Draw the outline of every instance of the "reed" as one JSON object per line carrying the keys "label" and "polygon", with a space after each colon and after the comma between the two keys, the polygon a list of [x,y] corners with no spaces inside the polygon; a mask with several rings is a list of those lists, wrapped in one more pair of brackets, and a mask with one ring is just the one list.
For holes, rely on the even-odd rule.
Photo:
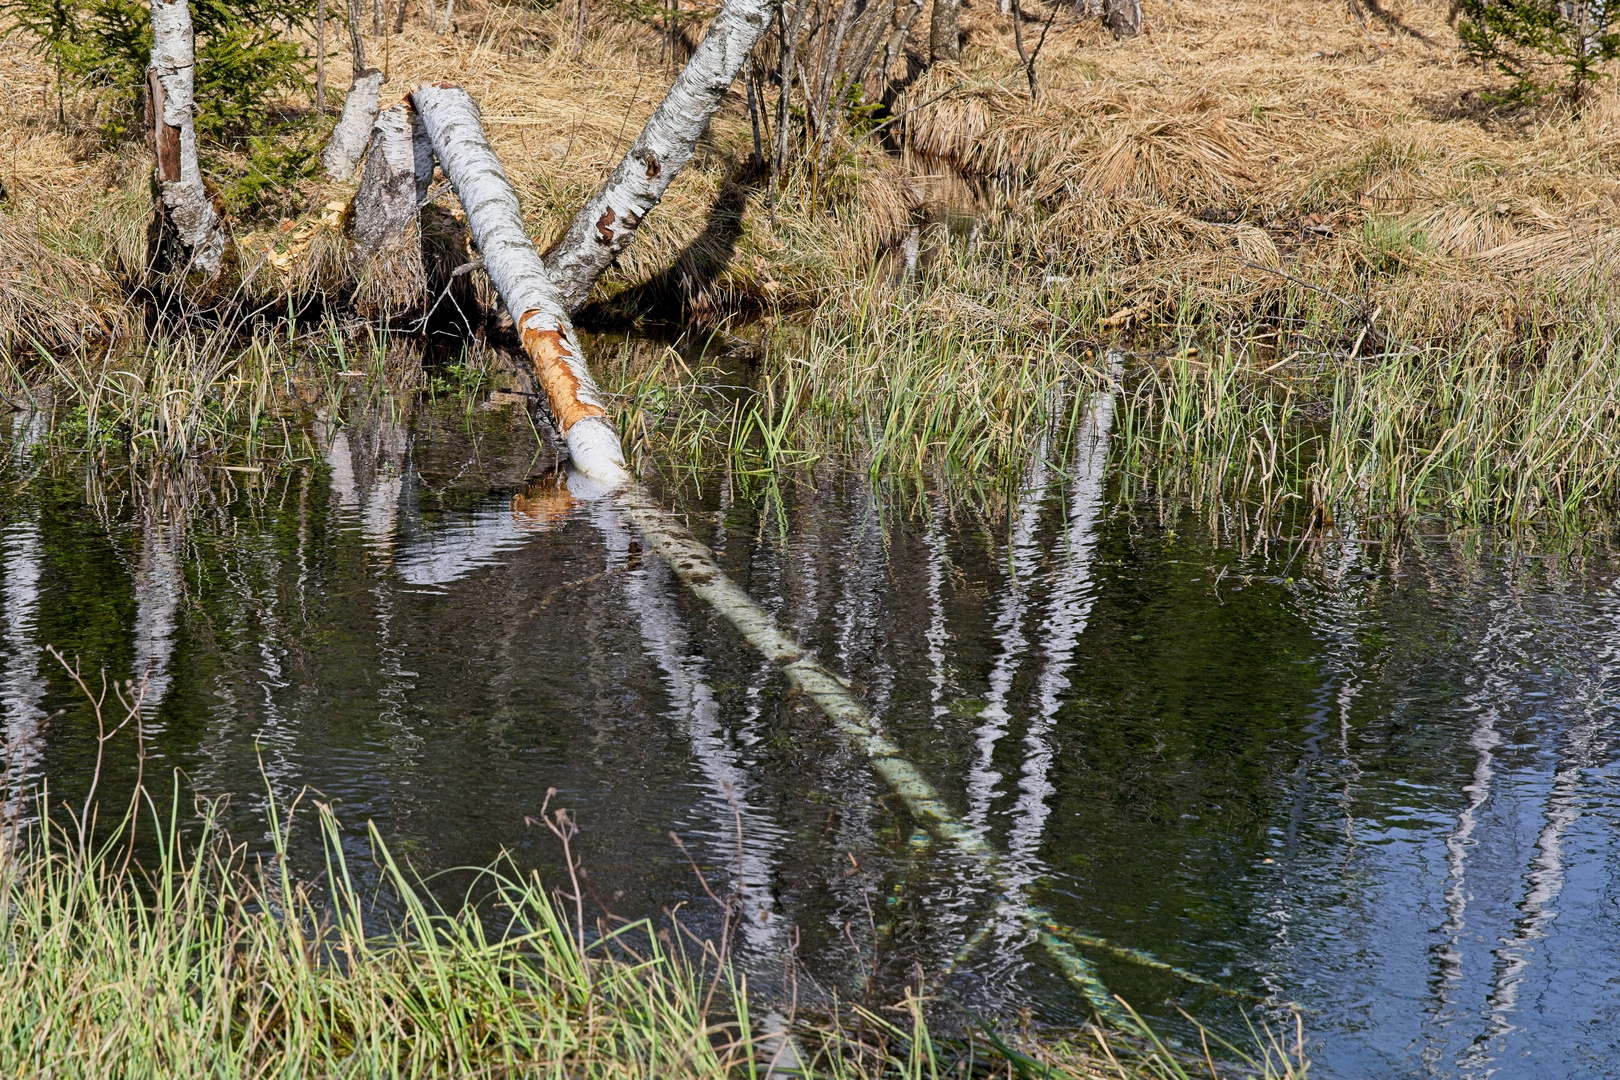
{"label": "reed", "polygon": [[[1029,1075],[1082,1078],[1187,1080],[1190,1062],[1154,1038],[1126,1044],[1096,1028],[1065,1038],[943,1038],[929,1030],[921,996],[909,996],[896,1010],[834,1009],[767,1028],[753,1020],[746,980],[711,944],[684,950],[649,921],[590,928],[561,908],[541,879],[505,859],[475,871],[463,906],[447,911],[370,828],[379,895],[357,888],[332,809],[314,804],[326,858],[314,875],[295,870],[288,842],[299,807],[268,803],[272,851],[251,859],[222,832],[213,804],[182,812],[178,784],[167,807],[142,790],[121,823],[99,830],[81,817],[19,825],[23,801],[10,800],[0,846],[0,1066],[9,1074],[83,1077],[350,1076],[411,1077],[826,1077],[832,1080]],[[1243,1074],[1286,1080],[1304,1073],[1299,1053],[1270,1040]]]}

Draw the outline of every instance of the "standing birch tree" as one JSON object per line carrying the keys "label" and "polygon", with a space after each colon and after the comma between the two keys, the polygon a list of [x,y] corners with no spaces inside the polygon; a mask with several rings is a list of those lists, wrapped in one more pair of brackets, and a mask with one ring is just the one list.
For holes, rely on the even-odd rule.
{"label": "standing birch tree", "polygon": [[194,271],[211,281],[222,269],[227,244],[223,220],[203,182],[198,162],[195,122],[195,41],[188,0],[152,0],[151,15],[153,34],[150,65],[147,71],[147,130],[155,158],[155,182],[160,198],[149,261],[157,271]]}

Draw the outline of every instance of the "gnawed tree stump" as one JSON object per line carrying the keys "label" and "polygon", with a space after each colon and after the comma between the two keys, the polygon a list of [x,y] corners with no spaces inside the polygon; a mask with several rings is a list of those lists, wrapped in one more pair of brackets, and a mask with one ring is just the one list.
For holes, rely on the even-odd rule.
{"label": "gnawed tree stump", "polygon": [[160,200],[149,245],[149,268],[160,275],[177,274],[181,280],[193,272],[210,282],[220,274],[225,258],[227,239],[221,211],[203,182],[198,164],[195,126],[194,74],[195,64],[194,33],[187,0],[151,0],[153,40],[147,77],[147,132],[156,159],[154,178]]}
{"label": "gnawed tree stump", "polygon": [[379,316],[406,311],[420,305],[427,291],[419,222],[419,205],[428,192],[434,165],[431,143],[408,99],[383,110],[377,115],[352,211],[350,259],[357,279],[356,305]]}

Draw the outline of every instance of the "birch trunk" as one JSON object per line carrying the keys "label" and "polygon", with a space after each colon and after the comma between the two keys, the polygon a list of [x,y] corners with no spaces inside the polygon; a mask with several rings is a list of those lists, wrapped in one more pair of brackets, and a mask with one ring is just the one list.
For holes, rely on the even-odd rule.
{"label": "birch trunk", "polygon": [[370,68],[356,72],[345,99],[341,116],[323,152],[323,161],[330,178],[340,182],[352,179],[378,117],[380,92],[385,77],[380,70]]}
{"label": "birch trunk", "polygon": [[153,43],[147,77],[147,112],[148,130],[156,160],[155,177],[161,200],[161,224],[181,243],[185,266],[212,279],[221,271],[227,242],[221,217],[203,183],[198,164],[194,118],[196,110],[194,98],[194,34],[187,0],[152,0]]}
{"label": "birch trunk", "polygon": [[693,55],[608,181],[577,215],[560,240],[546,254],[544,261],[563,311],[571,313],[583,306],[597,278],[633,239],[638,225],[661,199],[671,181],[692,158],[697,141],[772,19],[772,0],[727,0]]}
{"label": "birch trunk", "polygon": [[933,0],[930,28],[930,57],[933,62],[949,61],[953,62],[960,59],[960,10],[961,0]]}
{"label": "birch trunk", "polygon": [[434,163],[431,146],[410,102],[404,100],[378,114],[353,207],[350,259],[359,280],[356,299],[361,306],[383,313],[408,310],[422,300],[428,290],[418,231],[418,208],[430,184]]}
{"label": "birch trunk", "polygon": [[924,0],[909,0],[905,7],[899,10],[896,15],[893,28],[885,44],[885,57],[880,79],[879,96],[885,101],[889,100],[889,89],[891,81],[894,77],[893,70],[896,61],[903,50],[912,27],[922,11]]}
{"label": "birch trunk", "polygon": [[331,179],[341,182],[351,180],[366,147],[378,113],[380,90],[385,77],[381,71],[367,66],[360,30],[359,0],[347,0],[348,28],[351,44],[353,74],[350,89],[345,98],[342,114],[323,152],[323,161]]}
{"label": "birch trunk", "polygon": [[620,442],[589,372],[566,307],[535,250],[522,221],[519,202],[483,132],[477,106],[462,88],[445,83],[422,85],[411,96],[439,163],[466,212],[467,222],[484,262],[484,269],[507,308],[547,398],[575,468],[591,481],[612,489],[629,482]]}

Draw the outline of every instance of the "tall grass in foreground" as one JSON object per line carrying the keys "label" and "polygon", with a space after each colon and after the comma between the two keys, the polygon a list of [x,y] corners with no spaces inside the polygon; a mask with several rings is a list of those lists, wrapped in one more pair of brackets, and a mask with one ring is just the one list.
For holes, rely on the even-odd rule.
{"label": "tall grass in foreground", "polygon": [[[1127,1048],[1096,1029],[1078,1039],[1014,1049],[992,1034],[985,1043],[931,1037],[916,995],[889,1011],[833,1012],[818,1025],[791,1021],[763,1031],[751,1018],[746,981],[707,944],[695,961],[647,921],[592,935],[560,913],[540,880],[503,861],[480,871],[461,910],[443,911],[371,830],[383,888],[398,914],[387,927],[367,926],[368,904],[356,891],[331,812],[319,807],[327,864],[316,885],[295,875],[288,859],[287,826],[272,806],[273,858],[250,861],[221,834],[208,807],[182,831],[178,802],[162,812],[146,797],[144,809],[97,839],[46,823],[0,833],[0,1073],[15,1076],[150,1078],[203,1077],[761,1077],[773,1074],[837,1078],[1019,1076],[1187,1079],[1189,1065],[1154,1040]],[[1267,1078],[1303,1075],[1274,1044],[1260,1070]],[[133,857],[137,816],[142,823],[150,858]]]}

